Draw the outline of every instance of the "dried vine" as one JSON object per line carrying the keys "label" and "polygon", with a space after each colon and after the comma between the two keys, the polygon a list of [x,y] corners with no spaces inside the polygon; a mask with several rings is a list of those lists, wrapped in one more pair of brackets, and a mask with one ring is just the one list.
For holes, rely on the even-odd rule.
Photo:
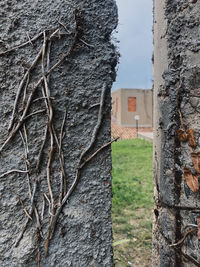
{"label": "dried vine", "polygon": [[[33,70],[42,54],[42,48],[37,55],[35,59],[28,70],[25,74],[18,88],[14,104],[14,108],[13,109],[11,118],[8,129],[10,131],[13,125],[14,119],[14,115],[15,117],[18,102],[21,92],[26,81],[27,81],[26,87],[24,88],[27,88],[29,80],[31,70]],[[26,94],[25,92],[24,96],[24,97],[23,104],[25,99]],[[25,91],[26,93],[26,90],[24,90]]]}
{"label": "dried vine", "polygon": [[12,47],[5,51],[0,53],[0,56],[2,56],[14,51],[20,49],[18,48],[22,48],[30,44],[31,42],[31,44],[42,36],[43,33],[41,32],[35,36],[31,39],[26,42],[23,43],[17,46]]}
{"label": "dried vine", "polygon": [[[83,159],[85,155],[86,155],[93,145],[95,141],[100,127],[102,122],[103,114],[103,108],[105,99],[105,95],[107,87],[105,83],[102,90],[102,91],[99,111],[97,123],[93,131],[91,140],[89,144],[83,151],[80,156],[75,176],[74,180],[71,186],[68,191],[64,196],[61,204],[56,211],[52,222],[49,226],[47,238],[45,248],[45,255],[47,255],[48,249],[49,241],[53,236],[58,218],[63,207],[68,199],[71,195],[75,189],[81,176],[81,171],[84,166],[88,162],[97,154],[104,148],[111,144],[111,142],[110,142],[102,147],[102,148],[97,150],[94,154],[94,155],[89,157],[88,159],[83,162]],[[117,138],[112,141],[113,142],[118,140],[118,138]]]}
{"label": "dried vine", "polygon": [[172,241],[168,238],[167,238],[163,232],[163,231],[159,226],[160,233],[168,245],[174,249],[177,253],[183,256],[185,257],[183,258],[185,258],[191,262],[196,266],[200,267],[200,263],[195,259],[191,256],[190,256],[182,251],[181,248],[180,248],[176,246],[171,246],[173,245]]}

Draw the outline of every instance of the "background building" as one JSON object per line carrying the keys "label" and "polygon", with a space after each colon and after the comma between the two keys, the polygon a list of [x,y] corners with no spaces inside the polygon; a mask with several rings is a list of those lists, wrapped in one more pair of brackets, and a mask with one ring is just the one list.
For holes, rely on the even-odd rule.
{"label": "background building", "polygon": [[135,116],[139,114],[139,127],[152,127],[153,120],[152,115],[153,104],[152,99],[152,88],[151,90],[133,89],[120,89],[112,93],[112,118],[113,122],[120,126],[127,127],[136,127],[136,123]]}

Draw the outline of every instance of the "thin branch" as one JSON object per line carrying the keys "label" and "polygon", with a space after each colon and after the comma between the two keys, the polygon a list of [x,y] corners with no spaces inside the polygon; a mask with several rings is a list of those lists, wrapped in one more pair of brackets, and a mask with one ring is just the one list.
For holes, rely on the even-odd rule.
{"label": "thin branch", "polygon": [[5,55],[8,53],[9,53],[20,48],[24,47],[29,44],[35,41],[40,37],[41,37],[43,33],[41,31],[40,33],[31,39],[26,42],[23,43],[19,45],[9,49],[5,51],[0,53],[0,56]]}
{"label": "thin branch", "polygon": [[42,222],[44,218],[45,204],[45,198],[43,193],[42,195],[43,203],[42,207],[41,216],[41,217]]}
{"label": "thin branch", "polygon": [[[25,159],[27,159],[27,152],[26,143],[21,131],[20,129],[19,133],[20,131],[20,135],[24,146],[25,154]],[[26,165],[26,167],[27,167],[27,166]],[[26,170],[27,170],[27,169],[26,168]]]}
{"label": "thin branch", "polygon": [[[35,205],[34,204],[34,198],[36,191],[37,185],[37,181],[34,182],[33,189],[33,194],[31,191],[30,179],[29,174],[27,174],[27,178],[29,191],[29,196],[31,204],[29,215],[30,213],[32,216],[33,210],[34,212],[36,217],[37,227],[41,236],[43,236],[42,233],[41,226],[37,209]],[[14,245],[16,247],[19,243],[22,238],[25,231],[27,227],[29,220],[30,219],[27,219],[23,228],[16,241]],[[27,156],[27,149],[28,145],[25,140],[20,130],[20,134],[24,145],[25,155],[26,158]],[[27,168],[27,162],[26,164],[26,170]]]}
{"label": "thin branch", "polygon": [[82,43],[91,48],[94,48],[95,46],[88,43],[82,39],[80,38],[78,38]]}
{"label": "thin branch", "polygon": [[[26,100],[27,90],[29,84],[30,78],[30,73],[29,71],[26,83],[24,90],[24,94],[22,104],[22,109],[24,109]],[[15,108],[16,110],[16,105]],[[8,130],[10,130],[9,128]]]}
{"label": "thin branch", "polygon": [[48,124],[45,128],[45,130],[43,140],[39,153],[36,165],[36,168],[35,168],[37,172],[39,170],[41,159],[44,147],[46,143],[47,136],[48,130]]}
{"label": "thin branch", "polygon": [[51,213],[51,202],[45,193],[43,193],[43,195],[46,199],[49,205],[49,213],[51,216],[55,216]]}
{"label": "thin branch", "polygon": [[[61,206],[62,201],[63,193],[65,196],[67,188],[66,181],[66,175],[64,165],[64,158],[62,150],[63,131],[64,127],[64,126],[66,119],[67,110],[65,110],[65,112],[63,120],[61,127],[60,135],[59,140],[59,159],[61,170],[61,177],[60,188],[60,192],[59,201]],[[63,184],[64,186],[64,192],[63,189]]]}
{"label": "thin branch", "polygon": [[[41,77],[36,84],[32,90],[31,94],[30,94],[28,99],[27,102],[26,106],[22,115],[19,121],[15,127],[11,132],[6,140],[0,148],[0,154],[4,148],[15,135],[16,134],[23,123],[24,119],[25,118],[31,103],[33,97],[36,91],[36,90],[43,81],[44,79],[44,77]],[[61,64],[62,64],[65,59],[69,56],[73,49],[75,45],[77,37],[77,26],[76,29],[74,36],[74,39],[70,48],[69,48],[67,53],[63,55],[61,59],[46,73],[46,77],[52,72]]]}
{"label": "thin branch", "polygon": [[63,132],[66,119],[67,111],[66,109],[65,111],[62,124],[61,127],[59,141],[59,146],[60,148],[59,153],[61,156],[62,151],[62,149],[61,151],[62,146]]}
{"label": "thin branch", "polygon": [[[68,28],[64,25],[65,24],[60,21],[57,22],[64,28],[68,35],[73,34],[67,29]],[[96,47],[95,46],[88,43],[81,38],[78,38],[79,40],[87,46],[92,48]]]}
{"label": "thin branch", "polygon": [[[61,171],[60,182],[60,186],[59,201],[58,205],[61,205],[63,196],[63,193],[65,196],[67,188],[66,181],[66,175],[64,167],[64,158],[62,150],[62,142],[64,134],[63,131],[62,127],[61,125],[61,130],[60,137],[58,138],[62,138],[58,140],[58,139],[54,126],[52,126],[54,137],[55,140],[58,148],[58,157],[60,165]],[[63,123],[62,124],[64,128],[64,123],[66,115],[64,115]],[[63,183],[64,185],[64,191],[63,188]]]}
{"label": "thin branch", "polygon": [[10,133],[8,137],[0,148],[0,154],[4,148],[15,135],[17,133],[24,121],[24,117],[25,118],[31,104],[31,102],[36,90],[43,80],[43,78],[40,78],[40,79],[35,86],[32,91],[30,95],[29,96],[26,106],[21,117],[19,121],[15,127]]}
{"label": "thin branch", "polygon": [[74,32],[74,37],[72,43],[72,44],[69,48],[66,54],[64,54],[61,58],[51,69],[47,71],[46,76],[47,76],[56,68],[70,55],[73,50],[77,40],[78,32],[77,30],[78,26],[76,21],[76,17],[75,19],[75,22],[76,24]]}
{"label": "thin branch", "polygon": [[[50,98],[50,93],[47,79],[45,75],[45,62],[46,44],[46,40],[45,31],[44,34],[43,50],[42,55],[42,73],[44,82],[45,92],[47,98],[48,108],[48,118],[49,116],[48,123],[48,128],[50,135],[50,148],[48,160],[46,170],[47,176],[47,180],[48,188],[50,196],[51,202],[50,200],[51,208],[51,213],[52,215],[50,219],[49,226],[51,226],[53,220],[54,210],[54,198],[52,189],[51,185],[50,174],[50,169],[53,155],[54,149],[54,137],[52,125],[53,115],[53,110]],[[47,233],[47,236],[45,248],[45,256],[47,256],[48,245],[49,241],[49,233]],[[50,46],[47,48],[49,48],[47,54],[47,58],[50,58]]]}
{"label": "thin branch", "polygon": [[[29,221],[30,221],[29,218],[26,218],[26,221],[23,227],[22,228],[22,229],[16,240],[14,244],[14,247],[17,247],[20,241],[21,240],[26,229]],[[30,214],[32,215],[32,211]]]}
{"label": "thin branch", "polygon": [[58,205],[60,206],[62,202],[63,196],[63,174],[61,170],[60,179],[60,187],[59,200]]}
{"label": "thin branch", "polygon": [[[40,149],[37,162],[36,167],[36,171],[40,170],[39,169],[41,158],[43,151],[46,141],[48,132],[48,124],[45,128],[45,131],[43,140],[42,145]],[[51,41],[49,41],[47,53],[47,70],[49,70],[50,66],[50,53]],[[39,99],[44,99],[45,101],[46,109],[48,113],[48,109],[47,96],[45,94],[44,88],[42,86],[42,95],[44,95],[40,98],[38,98],[39,101]],[[48,81],[49,83],[50,75],[48,75],[47,79],[47,83]],[[51,96],[50,99],[52,99]],[[35,100],[33,101],[37,101],[36,100],[38,99]]]}
{"label": "thin branch", "polygon": [[[29,192],[29,196],[31,203],[31,214],[33,210],[34,211],[36,219],[37,225],[37,229],[38,229],[41,236],[42,237],[43,237],[42,230],[41,226],[38,212],[36,207],[34,203],[34,197],[35,195],[37,182],[35,182],[34,191],[33,189],[34,196],[31,191],[30,178],[28,173],[27,175],[28,184]],[[27,156],[27,152],[28,144],[26,140],[26,143],[21,132],[20,130],[20,134],[24,144],[25,154],[26,158]],[[26,164],[26,170],[27,168],[27,162]]]}
{"label": "thin branch", "polygon": [[[20,234],[18,236],[14,244],[14,247],[17,247],[20,241],[23,237],[23,235],[25,231],[30,220],[28,219],[30,218],[26,218],[26,221],[22,229]],[[35,191],[36,193],[37,182],[35,182],[33,186],[33,192],[31,198],[31,207],[29,213],[31,216],[33,212],[34,201]]]}
{"label": "thin branch", "polygon": [[[45,131],[43,140],[42,145],[40,149],[37,162],[36,167],[36,171],[40,170],[39,169],[41,158],[43,151],[46,141],[48,132],[48,123],[45,128]],[[42,99],[46,100],[44,101],[45,103],[47,112],[48,112],[48,108],[47,97],[45,94],[44,88],[42,86],[42,95],[43,95]],[[47,69],[49,69],[50,62],[49,61],[49,55],[47,58]],[[48,83],[49,81],[50,74],[48,77]]]}
{"label": "thin branch", "polygon": [[105,144],[97,150],[88,158],[81,164],[80,168],[83,168],[85,165],[87,163],[99,153],[100,151],[109,146],[114,142],[118,141],[120,138],[121,137],[118,137]]}
{"label": "thin branch", "polygon": [[[41,100],[47,99],[47,97],[45,96],[41,97],[40,97],[34,100],[33,99],[33,103],[34,103]],[[50,97],[50,99],[54,99],[54,97]],[[48,77],[49,79],[49,76]]]}
{"label": "thin branch", "polygon": [[60,29],[56,29],[51,35],[49,38],[51,40],[53,36],[57,33],[58,33],[59,40],[60,38]]}
{"label": "thin branch", "polygon": [[[56,211],[55,216],[54,214],[53,220],[51,225],[49,225],[48,233],[48,237],[51,238],[52,238],[55,230],[56,225],[60,212],[61,212],[64,205],[73,192],[76,187],[81,176],[81,162],[83,158],[90,149],[94,143],[96,139],[98,132],[102,122],[103,114],[103,108],[105,100],[106,91],[107,87],[106,84],[104,84],[102,90],[100,102],[100,106],[99,110],[97,123],[93,131],[91,140],[89,144],[84,150],[81,154],[78,165],[76,173],[75,178],[69,190],[64,197],[61,204]],[[45,249],[46,247],[46,252],[47,254],[49,239],[47,239]]]}
{"label": "thin branch", "polygon": [[26,147],[26,153],[25,157],[26,155],[26,160],[28,160],[28,155],[29,151],[28,144],[28,139],[26,127],[25,122],[23,126],[24,132],[24,136]]}
{"label": "thin branch", "polygon": [[[14,108],[13,109],[11,118],[8,129],[10,131],[11,127],[12,129],[13,124],[16,111],[17,107],[17,105],[21,91],[27,79],[28,82],[29,80],[30,72],[36,65],[38,61],[41,56],[42,52],[42,49],[41,49],[36,56],[30,67],[25,74],[22,80],[21,81],[19,86],[17,92],[14,104]],[[26,87],[28,86],[26,83]]]}
{"label": "thin branch", "polygon": [[[200,263],[199,263],[192,257],[182,251],[181,248],[175,247],[177,246],[172,246],[172,247],[175,251],[181,255],[183,255],[186,259],[190,261],[195,265],[199,267],[200,267]],[[159,227],[159,229],[160,233],[165,240],[170,247],[172,244],[171,240],[168,239],[164,234],[161,227]]]}
{"label": "thin branch", "polygon": [[64,23],[63,23],[60,21],[57,22],[64,28],[66,32],[70,35],[71,33],[67,28]]}
{"label": "thin branch", "polygon": [[41,253],[39,248],[38,247],[37,260],[37,267],[40,267],[41,257]]}
{"label": "thin branch", "polygon": [[19,201],[26,216],[31,220],[32,220],[32,218],[29,214],[24,205],[23,201],[19,195],[14,191],[11,190],[11,192],[15,194]]}
{"label": "thin branch", "polygon": [[180,252],[184,257],[195,265],[199,267],[200,267],[200,263],[195,260],[197,259],[195,259],[182,251],[181,249]]}
{"label": "thin branch", "polygon": [[[61,156],[62,156],[62,151],[60,147],[60,143],[57,136],[54,126],[52,124],[52,127],[54,138],[56,142],[58,149],[58,157],[60,164],[60,166],[64,165],[63,164]],[[61,171],[60,186],[59,201],[59,205],[61,205],[63,190],[63,176],[62,167],[61,167]],[[62,125],[61,128],[62,130]],[[64,170],[64,167],[63,168]]]}
{"label": "thin branch", "polygon": [[0,175],[0,178],[2,178],[10,174],[15,173],[27,173],[30,171],[28,170],[23,170],[13,169],[11,170],[6,172]]}
{"label": "thin branch", "polygon": [[[25,156],[25,160],[28,160],[27,155],[28,157],[28,145],[26,137],[24,140],[24,138],[21,131],[20,130],[20,135],[24,146]],[[30,178],[28,172],[27,174],[27,178],[28,186],[29,194],[30,200],[32,195],[31,191]],[[28,170],[28,167],[26,161],[25,162],[26,170]]]}
{"label": "thin branch", "polygon": [[183,228],[187,229],[189,227],[198,228],[198,225],[194,224],[188,224]]}
{"label": "thin branch", "polygon": [[41,237],[43,238],[42,228],[41,225],[39,217],[39,214],[35,205],[34,204],[33,202],[33,208],[36,218],[36,222],[37,228],[39,231]]}
{"label": "thin branch", "polygon": [[187,231],[183,237],[182,239],[181,239],[176,243],[170,245],[170,247],[175,247],[181,245],[184,241],[188,235],[198,230],[196,227],[194,228],[193,228]]}
{"label": "thin branch", "polygon": [[24,119],[25,120],[33,116],[34,115],[41,113],[43,113],[47,110],[45,109],[41,109],[43,110],[39,110],[32,113],[26,116]]}
{"label": "thin branch", "polygon": [[[47,59],[46,60],[47,62],[46,63],[47,65],[46,68],[48,72],[50,68],[50,60],[51,46],[51,37],[50,39],[47,46]],[[50,80],[50,75],[47,75],[47,81],[49,84]],[[47,99],[45,101],[47,104]],[[42,95],[45,96],[45,93]],[[49,97],[50,99],[52,98],[50,97]]]}
{"label": "thin branch", "polygon": [[26,34],[29,40],[29,42],[33,47],[33,44],[31,40],[28,32],[26,32]]}
{"label": "thin branch", "polygon": [[92,105],[89,107],[89,110],[100,105],[100,103],[96,103]]}
{"label": "thin branch", "polygon": [[54,133],[54,138],[56,142],[58,148],[59,150],[59,141],[55,130],[54,125],[52,125],[53,135]]}
{"label": "thin branch", "polygon": [[93,145],[95,141],[100,127],[102,122],[103,114],[103,107],[105,99],[106,91],[107,87],[105,83],[104,84],[102,90],[100,102],[100,106],[98,116],[98,120],[96,125],[93,131],[91,140],[88,146],[85,148],[80,157],[79,161],[80,163],[83,158],[91,148]]}
{"label": "thin branch", "polygon": [[49,119],[48,123],[48,127],[50,135],[50,140],[51,138],[50,144],[50,148],[48,161],[46,170],[47,172],[47,180],[49,192],[51,200],[51,211],[53,215],[54,213],[54,200],[53,193],[51,185],[50,174],[50,169],[53,155],[54,149],[54,140],[52,128],[53,112],[53,110],[50,98],[50,93],[49,91],[47,79],[45,75],[45,62],[46,44],[46,37],[45,32],[43,33],[44,37],[43,47],[42,56],[42,73],[45,87],[45,91],[47,98],[49,112],[48,113]]}

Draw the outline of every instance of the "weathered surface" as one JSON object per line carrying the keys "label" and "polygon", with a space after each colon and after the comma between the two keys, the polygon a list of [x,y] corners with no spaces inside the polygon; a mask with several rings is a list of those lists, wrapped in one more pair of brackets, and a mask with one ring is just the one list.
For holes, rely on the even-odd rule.
{"label": "weathered surface", "polygon": [[[199,177],[199,171],[194,160],[194,156],[200,151],[200,131],[199,108],[200,86],[199,82],[200,64],[200,48],[199,44],[200,32],[200,1],[177,0],[179,1],[164,0],[166,1],[154,0],[154,38],[155,50],[154,59],[154,72],[155,82],[154,97],[155,101],[154,118],[154,125],[155,129],[154,133],[155,143],[154,159],[155,167],[155,198],[156,202],[155,217],[153,233],[153,266],[200,266],[199,255],[199,243],[196,229],[190,234],[181,245],[172,247],[170,245],[179,241],[192,226],[188,228],[188,224],[193,224],[197,225],[197,219],[200,214],[200,204],[198,182],[195,177]],[[190,129],[194,130],[194,140],[189,135]],[[191,181],[196,182],[196,185],[191,185]]]}
{"label": "weathered surface", "polygon": [[[69,55],[63,61],[50,75],[49,81],[50,99],[53,109],[53,125],[59,139],[65,111],[67,110],[63,133],[62,148],[64,156],[64,166],[67,177],[67,191],[75,178],[81,154],[91,142],[92,134],[97,123],[99,106],[90,107],[100,101],[102,87],[106,84],[106,96],[103,111],[103,120],[95,142],[83,159],[87,158],[95,151],[110,140],[110,89],[115,76],[115,69],[117,58],[114,47],[110,40],[110,36],[117,23],[117,9],[114,0],[101,1],[97,0],[83,0],[63,1],[59,0],[37,1],[26,1],[6,0],[0,2],[0,111],[1,116],[0,125],[0,145],[8,138],[8,128],[18,87],[27,70],[30,66],[43,45],[43,36],[21,48],[5,54],[1,53],[12,47],[23,43],[44,30],[48,39],[55,30],[60,29],[51,38],[50,61],[50,69],[65,54],[70,51]],[[74,191],[64,206],[58,218],[55,233],[49,244],[47,257],[44,256],[44,249],[47,237],[47,231],[50,219],[49,204],[45,201],[44,219],[42,213],[44,193],[51,199],[47,183],[47,167],[49,156],[51,134],[49,130],[41,159],[39,173],[34,172],[43,140],[48,118],[46,111],[25,119],[28,143],[28,164],[31,191],[33,195],[35,180],[37,185],[34,202],[39,214],[42,230],[37,230],[35,213],[32,213],[33,220],[29,222],[22,238],[16,248],[14,244],[27,219],[16,194],[22,199],[28,212],[31,208],[28,184],[28,176],[24,173],[13,173],[0,178],[0,266],[34,266],[40,261],[40,266],[100,266],[113,266],[111,212],[111,158],[109,146],[96,155],[80,172],[80,179]],[[13,137],[2,150],[0,156],[0,175],[10,170],[15,169],[26,170],[24,147],[19,131]],[[58,157],[58,149],[54,135],[54,149],[53,156],[50,166],[50,180],[54,197],[54,212],[58,211],[61,175],[61,169]],[[34,89],[36,83],[42,75],[42,65],[40,56],[35,68],[31,72],[24,104],[22,106],[25,84],[20,95],[15,116],[15,128],[23,111],[27,104],[28,97]],[[36,111],[46,109],[45,99],[34,100],[42,97],[43,81],[36,90],[26,115]],[[25,140],[23,124],[20,129]],[[50,41],[46,40],[48,49]],[[45,53],[45,62],[48,54]]]}

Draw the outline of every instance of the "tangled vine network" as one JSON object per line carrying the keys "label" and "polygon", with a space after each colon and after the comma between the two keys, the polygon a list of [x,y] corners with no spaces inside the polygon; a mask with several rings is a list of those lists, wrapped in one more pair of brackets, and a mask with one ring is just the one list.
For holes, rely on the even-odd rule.
{"label": "tangled vine network", "polygon": [[[50,240],[53,238],[59,216],[64,206],[74,191],[81,177],[81,172],[85,165],[102,150],[118,139],[118,137],[105,144],[98,149],[91,155],[87,156],[89,151],[95,143],[102,122],[104,105],[107,87],[105,83],[103,85],[100,100],[98,104],[99,108],[98,116],[96,126],[94,127],[90,141],[79,157],[75,175],[71,185],[67,190],[67,177],[64,165],[64,158],[62,146],[63,139],[65,136],[66,111],[63,112],[63,120],[60,129],[59,138],[56,132],[53,121],[54,112],[52,102],[49,85],[49,80],[51,73],[55,71],[71,54],[74,49],[77,42],[78,41],[89,47],[94,47],[79,37],[79,21],[80,11],[75,10],[74,17],[74,30],[70,33],[67,28],[62,22],[58,22],[60,26],[56,29],[44,30],[26,42],[0,53],[0,57],[6,56],[7,54],[11,53],[31,44],[36,41],[41,41],[41,47],[35,58],[24,75],[18,87],[10,120],[8,129],[9,133],[7,137],[0,148],[0,153],[5,150],[9,142],[19,133],[24,147],[25,169],[12,169],[7,171],[0,175],[0,179],[13,173],[18,173],[25,174],[27,179],[30,205],[29,209],[26,208],[22,197],[12,190],[18,199],[26,217],[26,220],[14,244],[15,248],[20,243],[27,228],[30,221],[35,217],[37,233],[37,240],[39,245],[41,240],[45,240],[44,254],[47,257]],[[30,163],[28,157],[28,139],[26,125],[27,120],[31,120],[33,116],[41,113],[47,115],[47,122],[45,128],[43,140],[38,155],[36,164],[33,168]],[[47,163],[46,166],[46,178],[48,190],[48,194],[42,193],[43,201],[41,211],[39,213],[36,203],[36,193],[40,185],[40,180],[36,179],[32,183],[31,175],[40,173],[42,155],[44,151],[44,146],[49,143]],[[65,54],[52,66],[50,60],[52,39],[53,40],[62,38],[60,27],[63,27],[68,35],[72,36],[72,41]],[[51,169],[53,158],[57,152],[60,168],[59,195],[55,196],[52,189],[51,178]],[[32,72],[40,63],[41,71],[37,80],[33,86],[29,89],[30,79]],[[29,113],[30,108],[33,103],[40,100],[43,100],[46,108]],[[49,225],[45,234],[43,224],[45,209],[45,203],[48,203]],[[41,250],[41,246],[38,245],[37,265],[40,266]],[[35,99],[36,91],[41,90],[42,97]],[[18,110],[18,106],[22,106],[22,110]]]}

